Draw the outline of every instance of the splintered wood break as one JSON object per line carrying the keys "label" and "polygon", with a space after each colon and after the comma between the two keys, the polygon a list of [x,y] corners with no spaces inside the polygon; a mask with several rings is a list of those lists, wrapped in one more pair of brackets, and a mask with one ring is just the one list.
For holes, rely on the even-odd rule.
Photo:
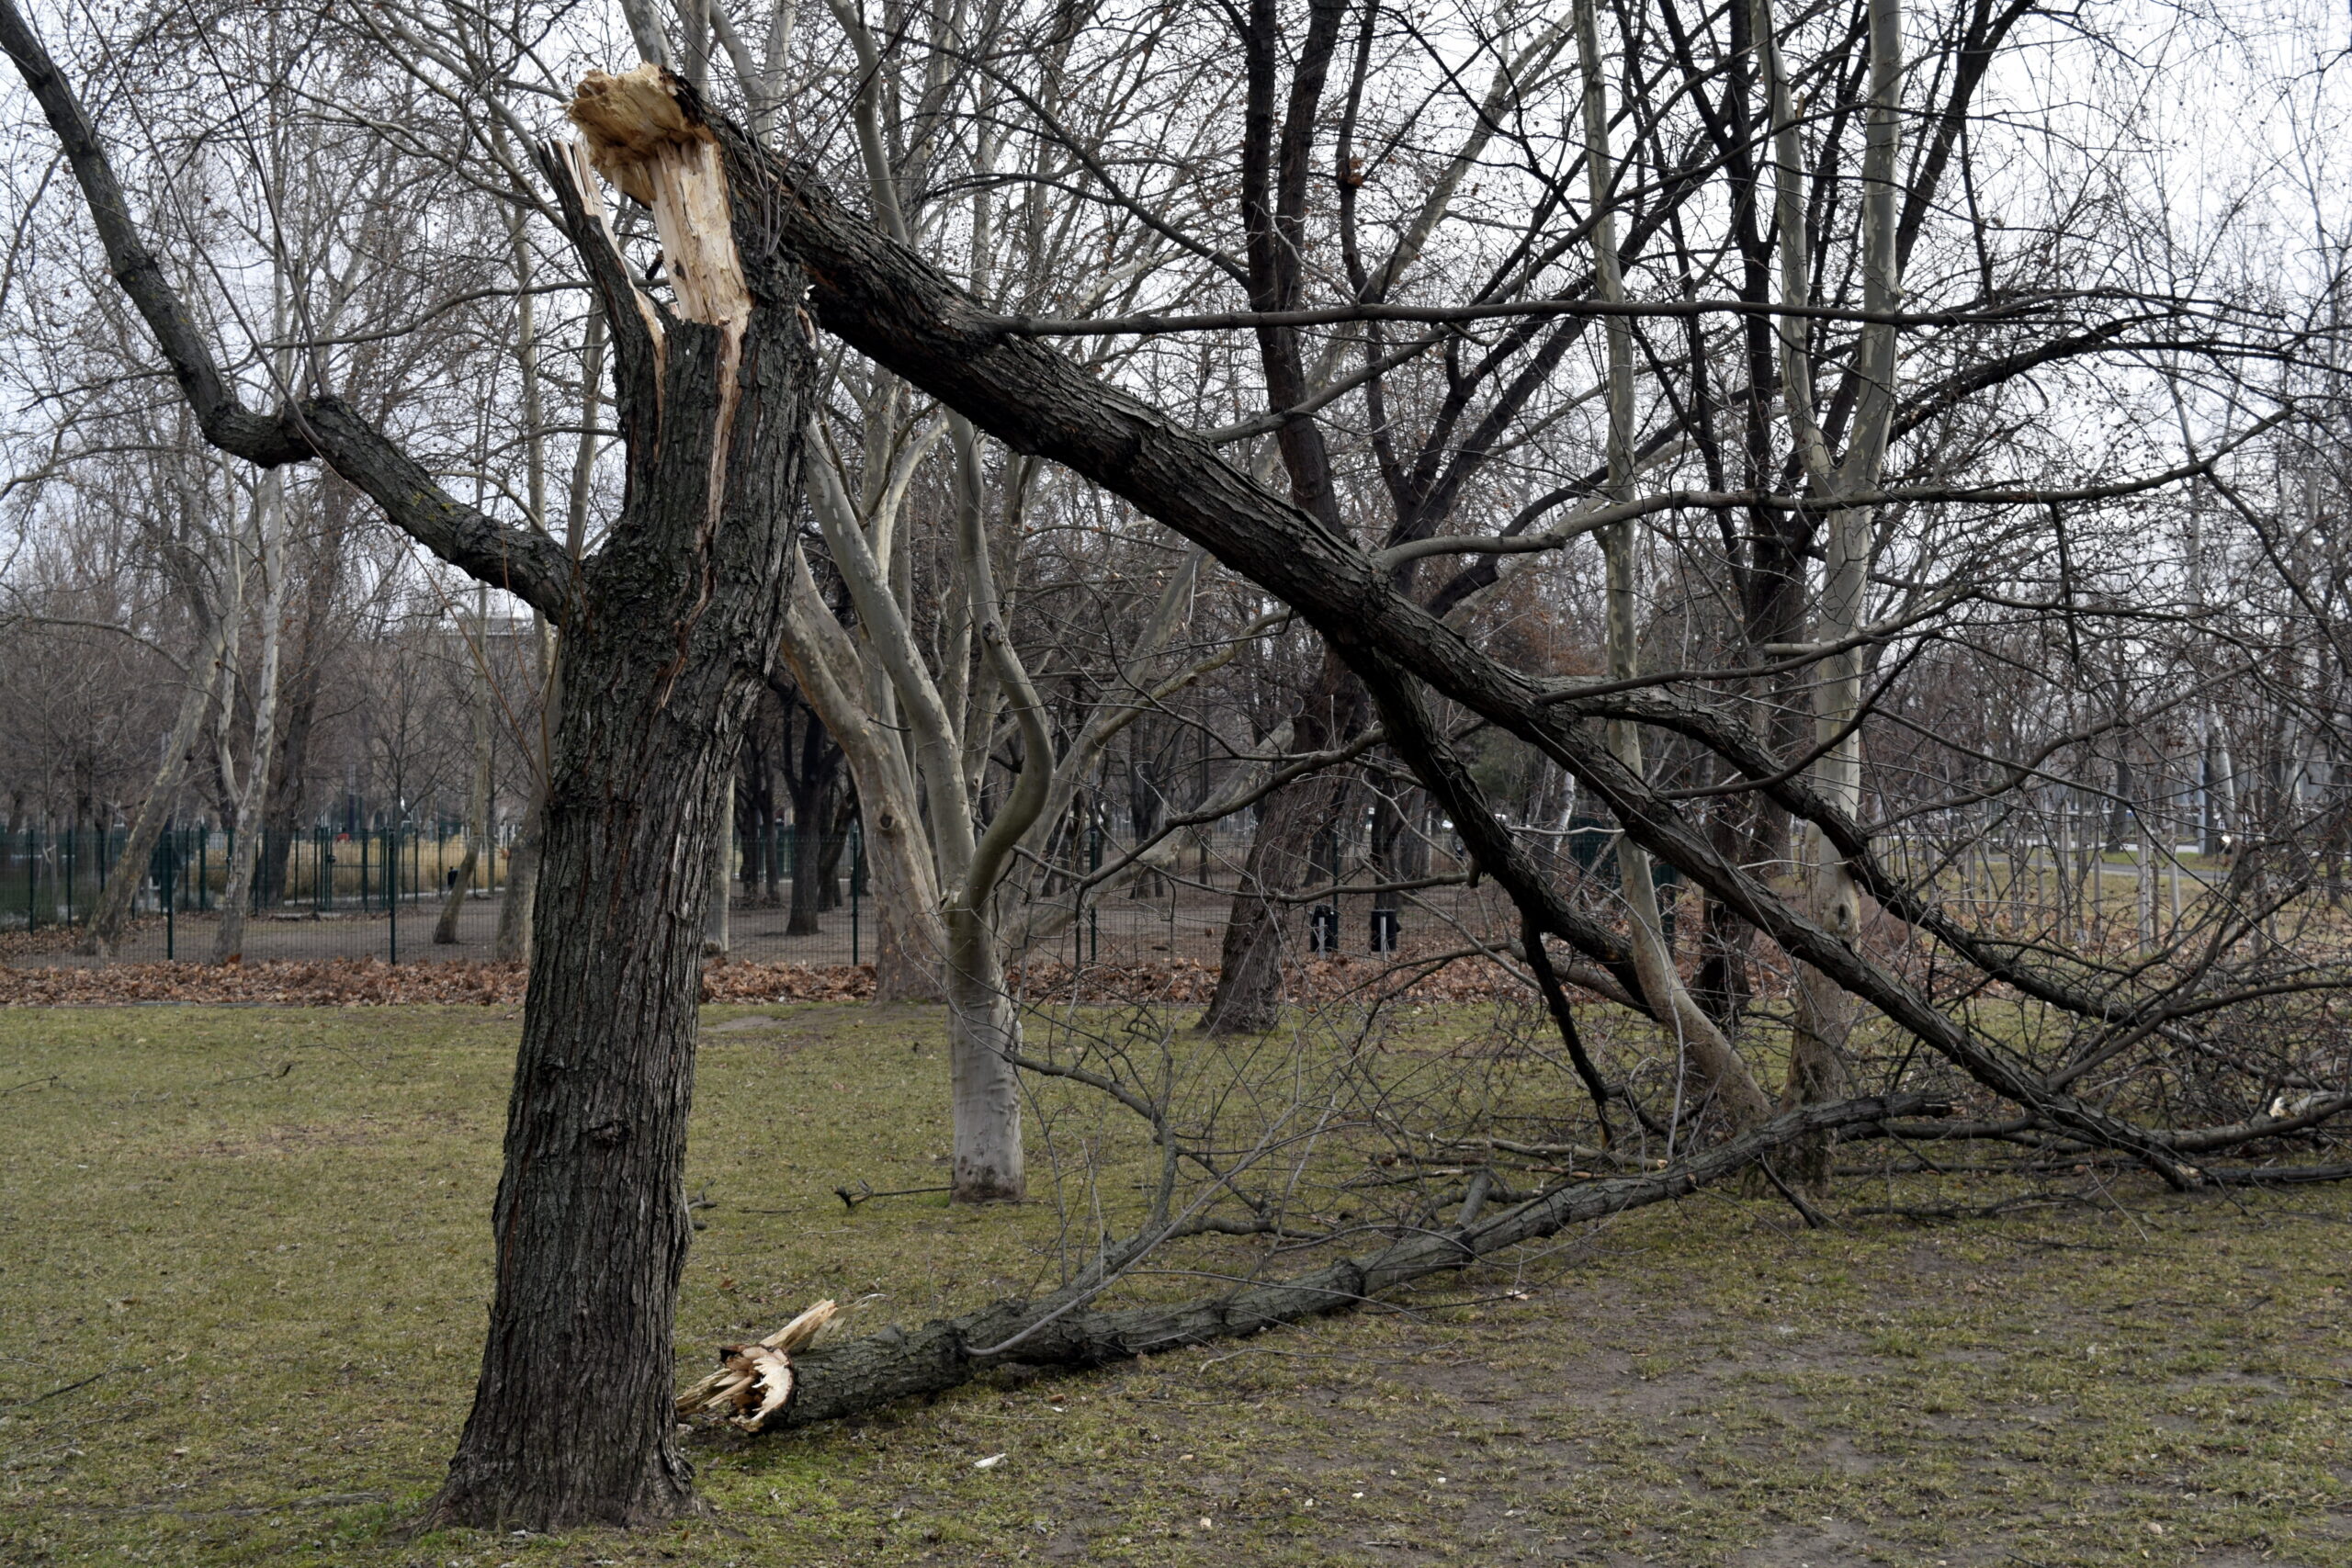
{"label": "splintered wood break", "polygon": [[681,1418],[701,1412],[727,1412],[731,1424],[747,1432],[759,1432],[788,1406],[797,1382],[789,1356],[817,1341],[835,1322],[839,1308],[830,1297],[809,1307],[761,1342],[720,1347],[720,1368],[679,1395],[675,1406]]}
{"label": "splintered wood break", "polygon": [[[613,254],[625,278],[628,275],[626,262],[622,259],[595,171],[591,150],[581,141],[563,140],[549,142],[560,168],[572,186],[583,210],[596,224],[605,246]],[[658,362],[663,353],[664,333],[660,314],[644,292],[631,285],[631,298],[650,338]],[[656,397],[662,393],[657,378]]]}
{"label": "splintered wood break", "polygon": [[591,70],[580,82],[566,115],[582,131],[593,165],[617,188],[652,211],[662,248],[664,264],[683,317],[741,333],[752,305],[732,230],[729,198],[719,146],[710,128],[688,117],[662,68],[648,63],[618,75]]}
{"label": "splintered wood break", "polygon": [[566,115],[583,133],[589,163],[625,194],[652,210],[664,265],[681,317],[719,328],[722,334],[707,490],[706,527],[715,530],[722,509],[732,426],[741,394],[738,371],[752,303],[731,224],[731,202],[718,139],[678,97],[674,77],[660,65],[645,64],[617,75],[592,70],[582,78]]}

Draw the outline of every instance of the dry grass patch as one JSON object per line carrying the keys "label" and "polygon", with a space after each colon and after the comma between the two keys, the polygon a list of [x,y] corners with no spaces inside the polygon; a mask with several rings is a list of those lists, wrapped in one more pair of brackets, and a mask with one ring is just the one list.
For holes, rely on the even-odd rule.
{"label": "dry grass patch", "polygon": [[[1806,1233],[1780,1201],[1713,1194],[1584,1230],[1381,1310],[1084,1376],[999,1381],[808,1434],[751,1440],[705,1429],[693,1441],[709,1517],[637,1536],[400,1538],[392,1528],[433,1490],[469,1396],[486,1292],[487,1224],[515,1022],[484,1009],[278,1010],[0,1010],[1,1089],[0,1190],[0,1560],[11,1564],[314,1562],[383,1565],[1083,1562],[1216,1565],[1470,1562],[1742,1564],[2352,1564],[2351,1193],[2332,1188],[2185,1201],[2089,1173],[2059,1179],[2066,1201],[1955,1226],[1874,1217]],[[931,1009],[820,1005],[710,1010],[689,1187],[708,1196],[682,1307],[681,1378],[701,1375],[712,1351],[828,1295],[905,1323],[1052,1281],[1054,1205],[969,1214],[925,1196],[843,1208],[831,1189],[935,1184],[947,1146],[942,1016]],[[1984,1203],[2009,1188],[1854,1179],[1841,1205]],[[1430,1010],[1429,1046],[1451,1052],[1476,1032],[1476,1014]]]}

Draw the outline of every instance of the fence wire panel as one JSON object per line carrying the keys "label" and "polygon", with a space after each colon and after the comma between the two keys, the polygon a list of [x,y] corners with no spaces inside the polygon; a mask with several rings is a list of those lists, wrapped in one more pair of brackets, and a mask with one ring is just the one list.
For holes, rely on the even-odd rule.
{"label": "fence wire panel", "polygon": [[[469,863],[462,828],[444,825],[359,830],[264,831],[247,888],[252,903],[242,951],[247,962],[373,958],[400,964],[492,960],[515,845],[477,846]],[[0,953],[17,965],[207,960],[238,846],[234,832],[201,827],[169,829],[145,858],[129,919],[103,958],[81,952],[105,886],[122,859],[128,829],[17,829],[0,844]],[[1034,910],[1045,931],[1016,959],[1077,966],[1183,964],[1216,969],[1250,840],[1245,831],[1191,847],[1168,872],[1079,897],[1073,918],[1064,891]],[[732,960],[830,965],[872,961],[876,918],[854,831],[821,887],[797,907],[790,845],[738,839],[726,950]],[[1419,957],[1509,942],[1517,922],[1489,888],[1450,885],[1387,894],[1325,889],[1289,899],[1297,955]],[[434,940],[451,902],[457,907],[447,942]]]}

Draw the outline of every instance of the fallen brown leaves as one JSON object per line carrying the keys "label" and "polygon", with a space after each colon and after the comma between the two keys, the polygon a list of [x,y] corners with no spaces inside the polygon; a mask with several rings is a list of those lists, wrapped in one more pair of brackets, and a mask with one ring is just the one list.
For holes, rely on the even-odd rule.
{"label": "fallen brown leaves", "polygon": [[524,965],[456,961],[391,966],[373,958],[314,961],[265,961],[221,967],[192,963],[120,963],[83,966],[17,966],[0,969],[0,1005],[86,1005],[140,1003],[246,1004],[301,1006],[376,1005],[413,1002],[490,1005],[519,1003],[524,992]]}
{"label": "fallen brown leaves", "polygon": [[[526,973],[523,964],[451,960],[391,965],[373,958],[253,962],[224,968],[192,963],[124,963],[68,966],[0,966],[0,1006],[113,1005],[146,1003],[304,1006],[368,1006],[409,1003],[513,1006],[524,1000]],[[1340,957],[1313,960],[1293,976],[1293,995],[1313,1004],[1353,1000],[1468,1001],[1515,994],[1519,986],[1502,967],[1482,960],[1455,960],[1430,975],[1410,961]],[[1015,992],[1033,1002],[1205,1004],[1216,984],[1216,971],[1192,959],[1089,964],[1074,972],[1067,963],[1041,959],[1013,972]],[[875,992],[874,966],[728,962],[705,965],[702,999],[708,1003],[751,1005],[864,1000]]]}
{"label": "fallen brown leaves", "polygon": [[[157,1003],[310,1006],[363,1006],[404,1003],[512,1006],[524,1000],[526,971],[522,964],[452,961],[390,965],[375,958],[252,963],[224,968],[189,963],[113,964],[105,965],[0,968],[0,1005],[28,1006]],[[813,966],[786,964],[709,964],[704,976],[704,1000],[721,1004],[854,1000],[871,996],[875,980],[871,965]]]}
{"label": "fallen brown leaves", "polygon": [[729,961],[704,965],[702,998],[706,1003],[740,1003],[814,1002],[864,1000],[874,995],[876,972],[872,964],[808,965],[787,963],[748,963]]}

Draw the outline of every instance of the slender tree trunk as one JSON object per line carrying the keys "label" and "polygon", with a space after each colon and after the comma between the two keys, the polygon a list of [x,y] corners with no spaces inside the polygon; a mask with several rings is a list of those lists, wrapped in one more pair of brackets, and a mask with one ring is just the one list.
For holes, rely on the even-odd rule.
{"label": "slender tree trunk", "polygon": [[838,910],[846,901],[842,891],[843,862],[851,841],[851,828],[859,819],[860,808],[854,791],[837,778],[829,807],[818,819],[823,825],[820,835],[816,893],[819,911]]}
{"label": "slender tree trunk", "polygon": [[489,842],[492,774],[492,739],[487,685],[487,590],[478,588],[475,625],[477,671],[471,717],[472,759],[467,831],[467,845],[458,876],[447,888],[431,939],[435,945],[452,945],[458,942],[458,922],[481,859],[493,852]]}
{"label": "slender tree trunk", "polygon": [[790,909],[786,931],[790,935],[813,935],[820,932],[820,912],[829,906],[824,900],[839,853],[838,841],[828,843],[833,829],[837,773],[829,770],[810,789],[797,773],[789,782],[793,813],[789,867]]}
{"label": "slender tree trunk", "polygon": [[263,837],[263,809],[275,744],[279,685],[280,621],[283,606],[283,478],[275,470],[261,476],[259,503],[256,509],[256,550],[263,591],[259,613],[261,637],[260,668],[255,693],[252,748],[237,798],[235,847],[231,856],[210,961],[215,966],[241,961],[245,921],[254,898],[254,868]]}
{"label": "slender tree trunk", "polygon": [[358,499],[341,484],[319,486],[309,514],[311,524],[301,548],[302,610],[294,622],[295,640],[283,674],[269,789],[264,805],[263,825],[276,830],[276,838],[266,842],[257,874],[258,901],[265,906],[283,901],[292,844],[304,821],[308,803],[310,749],[316,728],[324,674],[336,643],[336,616],[342,605],[348,540]]}
{"label": "slender tree trunk", "polygon": [[224,620],[217,616],[209,624],[187,671],[189,679],[156,773],[105,887],[78,950],[86,955],[107,955],[128,919],[137,892],[187,773],[187,764],[218,684],[226,632]]}
{"label": "slender tree trunk", "polygon": [[[1863,625],[1875,519],[1867,508],[1837,507],[1828,515],[1824,579],[1814,635],[1830,650],[1819,667],[1814,702],[1816,786],[1851,818],[1860,817],[1863,652],[1856,637]],[[1805,323],[1787,317],[1780,322],[1786,406],[1803,463],[1817,491],[1834,499],[1878,484],[1892,429],[1897,366],[1894,328],[1880,321],[1863,328],[1855,352],[1860,391],[1848,453],[1833,469],[1814,412],[1812,368]],[[1872,311],[1892,312],[1900,300],[1900,259],[1895,205],[1903,69],[1900,0],[1868,0],[1870,89],[1860,197],[1863,300]],[[1838,1098],[1849,1084],[1846,1048],[1856,1017],[1855,1000],[1829,976],[1800,962],[1795,977],[1790,1067],[1781,1102],[1787,1108]],[[1753,0],[1755,44],[1765,68],[1772,124],[1783,299],[1810,299],[1812,262],[1800,190],[1803,149],[1798,116],[1778,49],[1770,0]],[[1805,910],[1816,924],[1850,945],[1860,940],[1860,894],[1849,871],[1818,830],[1807,829],[1803,858]],[[1801,1145],[1790,1162],[1798,1182],[1816,1191],[1826,1189],[1830,1169],[1827,1140],[1815,1137]]]}
{"label": "slender tree trunk", "polygon": [[[1017,1066],[1021,1040],[1018,1016],[1004,983],[1001,954],[992,913],[1015,847],[1046,811],[1056,766],[1051,739],[1044,723],[1042,703],[1004,628],[985,531],[977,434],[962,415],[950,416],[957,464],[957,545],[973,625],[982,653],[1012,703],[1023,746],[1022,762],[1008,798],[971,848],[969,863],[945,910],[954,1143],[951,1198],[957,1202],[1018,1201],[1026,1192]],[[933,787],[955,789],[961,775],[952,773]]]}
{"label": "slender tree trunk", "polygon": [[[1649,854],[1628,835],[1620,837],[1617,855],[1634,964],[1649,1010],[1672,1032],[1679,1049],[1734,1126],[1745,1130],[1763,1122],[1770,1108],[1746,1061],[1687,988],[1665,942]],[[1574,23],[1583,82],[1582,108],[1589,189],[1594,211],[1591,245],[1600,298],[1614,303],[1625,299],[1615,237],[1606,103],[1593,0],[1577,0]],[[1600,532],[1605,571],[1605,640],[1611,678],[1631,682],[1639,669],[1639,632],[1633,524],[1610,525]],[[1613,500],[1629,500],[1634,486],[1634,372],[1630,319],[1612,315],[1605,326],[1608,366],[1608,491]],[[1607,747],[1630,773],[1644,773],[1642,737],[1634,722],[1615,718],[1607,725]]]}

